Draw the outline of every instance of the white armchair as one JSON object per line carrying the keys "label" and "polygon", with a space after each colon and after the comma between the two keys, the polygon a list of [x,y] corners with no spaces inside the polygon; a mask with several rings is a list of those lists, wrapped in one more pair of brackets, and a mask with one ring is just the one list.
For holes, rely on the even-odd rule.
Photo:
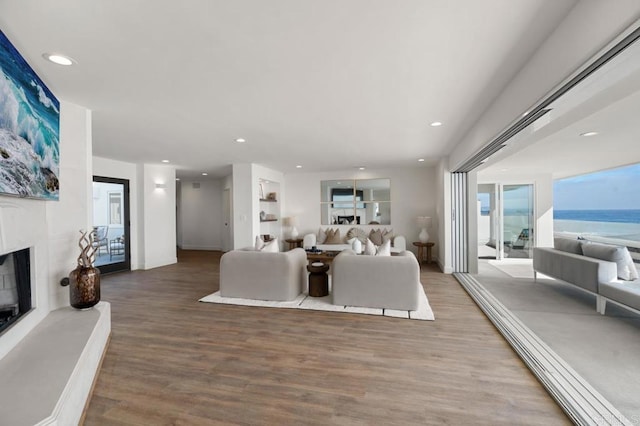
{"label": "white armchair", "polygon": [[396,256],[377,256],[357,255],[351,250],[343,250],[332,262],[332,284],[333,304],[340,305],[403,310],[417,310],[419,306],[420,267],[413,252],[405,251]]}
{"label": "white armchair", "polygon": [[299,247],[286,252],[269,253],[246,249],[242,250],[236,250],[225,253],[220,260],[220,296],[229,297],[264,300],[281,301],[292,300],[302,293],[306,282],[306,270],[307,260],[305,251]]}

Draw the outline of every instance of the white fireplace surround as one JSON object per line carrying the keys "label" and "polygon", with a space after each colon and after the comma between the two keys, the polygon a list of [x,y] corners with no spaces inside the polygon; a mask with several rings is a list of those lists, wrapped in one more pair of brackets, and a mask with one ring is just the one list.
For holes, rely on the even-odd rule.
{"label": "white fireplace surround", "polygon": [[[110,305],[103,302],[90,311],[80,312],[69,307],[69,289],[58,284],[75,266],[79,250],[78,246],[79,230],[91,227],[92,175],[91,110],[62,101],[60,111],[60,201],[49,201],[0,196],[0,255],[26,248],[30,249],[32,309],[4,331],[0,336],[0,382],[12,384],[11,395],[20,397],[17,403],[4,403],[15,399],[4,399],[0,407],[0,419],[14,419],[11,425],[30,424],[73,425],[79,422],[110,333]],[[18,372],[26,372],[25,380],[15,380]]]}
{"label": "white fireplace surround", "polygon": [[[0,200],[0,255],[30,247],[32,309],[4,331],[0,336],[0,381],[5,384],[0,390],[0,419],[11,420],[10,424],[72,425],[79,422],[110,333],[110,304],[102,302],[91,311],[76,311],[68,306],[68,288],[59,286],[59,280],[72,269],[75,253],[76,235],[49,237],[47,219],[52,216],[47,210],[50,202],[7,198]],[[63,258],[56,247],[67,256],[62,266],[51,266]]]}

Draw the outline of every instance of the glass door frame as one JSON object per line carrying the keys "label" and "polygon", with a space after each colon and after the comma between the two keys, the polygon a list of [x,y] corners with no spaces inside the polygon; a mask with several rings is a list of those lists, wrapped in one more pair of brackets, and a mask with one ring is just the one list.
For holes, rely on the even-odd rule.
{"label": "glass door frame", "polygon": [[536,222],[536,182],[522,182],[510,183],[496,182],[494,183],[483,183],[478,185],[492,185],[494,193],[495,207],[490,205],[490,209],[495,208],[495,260],[502,260],[510,258],[505,255],[505,239],[504,235],[505,231],[504,227],[505,225],[504,210],[505,204],[504,199],[505,187],[520,186],[527,186],[531,187],[531,222],[529,225],[530,233],[528,250],[532,250],[536,245],[536,234],[533,230]]}
{"label": "glass door frame", "polygon": [[98,266],[96,267],[100,270],[101,274],[106,274],[114,272],[131,271],[130,231],[130,191],[129,180],[109,177],[99,176],[94,175],[92,182],[106,183],[123,185],[123,227],[124,243],[125,247],[124,252],[124,260],[120,262],[116,262]]}
{"label": "glass door frame", "polygon": [[535,246],[535,234],[534,229],[536,221],[536,186],[535,182],[521,182],[517,183],[499,183],[498,186],[499,230],[500,248],[497,259],[500,260],[508,259],[510,257],[505,256],[505,240],[504,235],[505,229],[504,210],[505,206],[504,187],[520,186],[529,186],[531,189],[530,198],[531,196],[531,204],[529,230],[528,240],[529,242],[529,246],[527,250],[530,252],[528,259],[532,259],[532,251]]}

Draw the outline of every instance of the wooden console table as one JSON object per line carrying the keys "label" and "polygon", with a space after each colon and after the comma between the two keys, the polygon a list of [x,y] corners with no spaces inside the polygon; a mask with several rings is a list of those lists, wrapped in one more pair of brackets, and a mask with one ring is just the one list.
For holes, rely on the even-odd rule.
{"label": "wooden console table", "polygon": [[421,243],[423,242],[413,242],[413,245],[418,247],[418,255],[417,257],[419,262],[432,263],[432,247],[434,246],[434,242]]}
{"label": "wooden console table", "polygon": [[289,250],[291,250],[295,248],[302,247],[302,245],[303,239],[299,239],[297,238],[295,239],[285,239],[285,240],[289,245]]}

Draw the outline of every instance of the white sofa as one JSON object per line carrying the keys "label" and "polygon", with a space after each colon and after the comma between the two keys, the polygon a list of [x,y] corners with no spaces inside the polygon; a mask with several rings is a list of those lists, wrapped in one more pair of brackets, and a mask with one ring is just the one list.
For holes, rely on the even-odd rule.
{"label": "white sofa", "polygon": [[[351,227],[345,227],[341,229],[341,237],[342,241],[341,244],[317,244],[317,234],[313,233],[306,234],[303,239],[303,249],[309,249],[315,246],[318,249],[324,251],[341,251],[347,249],[352,249],[352,245],[347,242],[346,235]],[[392,239],[391,252],[396,253],[400,253],[406,251],[406,240],[404,236],[400,235],[397,235]],[[363,251],[364,249],[364,243],[363,245]]]}
{"label": "white sofa", "polygon": [[[636,312],[640,312],[640,281],[632,279],[638,274],[629,268],[635,268],[630,257],[624,248],[564,238],[555,238],[554,243],[554,248],[544,247],[534,247],[533,252],[533,258],[534,278],[540,273],[574,285],[596,296],[596,310],[604,315],[607,301],[613,302]],[[602,257],[611,258],[603,261]],[[624,280],[618,277],[625,276]],[[599,257],[590,257],[594,255]]]}
{"label": "white sofa", "polygon": [[332,288],[333,304],[338,305],[393,309],[398,310],[417,310],[419,305],[420,267],[413,252],[405,251],[396,256],[375,256],[357,255],[353,250],[347,249],[336,256],[332,264]]}
{"label": "white sofa", "polygon": [[220,296],[263,300],[280,301],[292,300],[302,293],[306,282],[306,270],[307,260],[305,251],[300,247],[286,252],[273,253],[256,251],[250,248],[227,252],[221,257],[220,266]]}

